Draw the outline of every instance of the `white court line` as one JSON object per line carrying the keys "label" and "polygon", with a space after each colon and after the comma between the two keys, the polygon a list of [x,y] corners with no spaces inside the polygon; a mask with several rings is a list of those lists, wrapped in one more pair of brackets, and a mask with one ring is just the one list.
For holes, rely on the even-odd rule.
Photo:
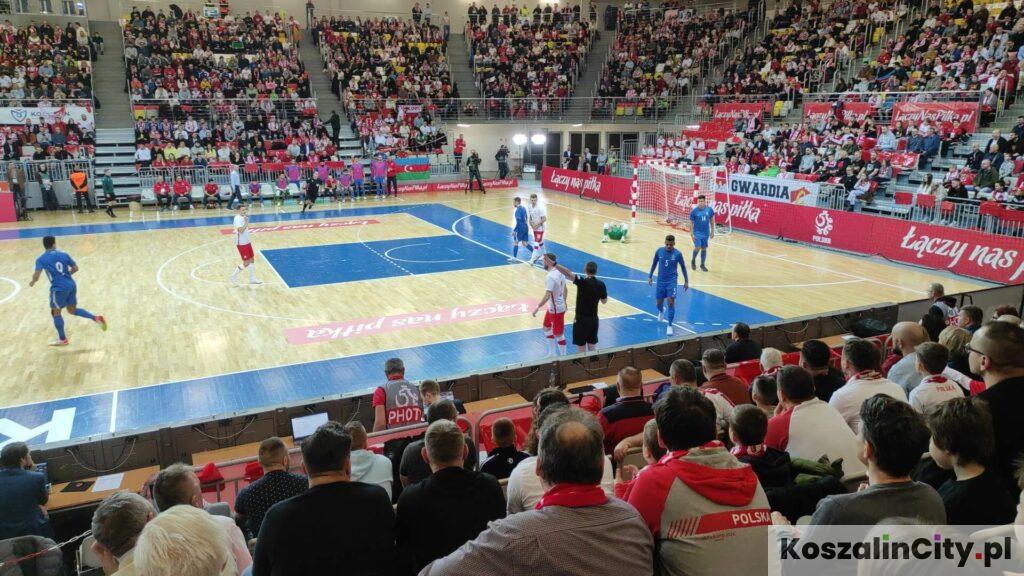
{"label": "white court line", "polygon": [[[461,234],[456,229],[458,223],[467,218],[487,212],[499,210],[508,210],[507,206],[479,211],[474,213],[469,213],[465,216],[461,217],[453,222],[451,226],[451,231],[458,236],[473,243],[504,256],[508,257],[511,256],[498,250]],[[692,334],[697,334],[697,332],[685,326],[676,323],[672,324]],[[639,308],[635,308],[643,314],[657,318],[657,316],[645,310]],[[528,266],[532,269],[534,266]]]}
{"label": "white court line", "polygon": [[112,397],[111,412],[109,424],[109,432],[111,433],[115,432],[116,428],[116,416],[118,405],[118,390],[114,390]]}
{"label": "white court line", "polygon": [[[760,289],[816,287],[851,284],[864,282],[864,280],[857,279],[829,282],[802,284],[783,284],[761,285],[738,285],[716,284],[700,284],[690,283],[690,288],[756,288]],[[597,275],[597,278],[601,279],[633,282],[646,284],[648,280]]]}
{"label": "white court line", "polygon": [[258,318],[303,322],[326,322],[312,318],[302,318],[286,317],[246,312],[231,309],[204,303],[175,292],[166,286],[162,277],[165,269],[170,263],[187,254],[207,247],[220,242],[225,242],[231,238],[219,238],[219,239],[188,249],[166,260],[159,268],[156,274],[156,279],[159,286],[163,291],[175,298],[180,300],[206,309]]}
{"label": "white court line", "polygon": [[409,244],[396,247],[389,249],[383,253],[383,256],[388,259],[402,262],[430,264],[437,263],[447,263],[463,261],[466,260],[464,258],[441,260],[412,260],[399,258],[391,256],[391,252],[405,248],[421,246],[429,246],[429,243],[418,243],[416,244]]}
{"label": "white court line", "polygon": [[10,283],[14,287],[13,292],[7,295],[7,296],[0,300],[0,305],[14,298],[21,290],[21,285],[16,281],[10,278],[0,276],[0,280]]}
{"label": "white court line", "polygon": [[[922,291],[918,288],[909,288],[904,286],[892,284],[860,276],[855,275],[808,263],[790,259],[786,257],[763,253],[716,240],[712,243],[720,245],[727,249],[732,249],[805,267],[820,271],[848,277],[909,292],[919,293]],[[598,216],[607,217],[609,216],[594,211],[586,210],[579,208],[556,202],[548,201],[548,205],[556,205],[571,210]],[[663,231],[663,228],[640,223],[635,225],[653,230]]]}

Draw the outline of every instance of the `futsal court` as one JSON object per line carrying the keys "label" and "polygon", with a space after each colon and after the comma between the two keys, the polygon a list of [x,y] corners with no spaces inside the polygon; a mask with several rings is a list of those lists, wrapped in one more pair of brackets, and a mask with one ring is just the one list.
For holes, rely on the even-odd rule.
{"label": "futsal court", "polygon": [[[689,262],[691,243],[687,233],[654,224],[633,228],[628,243],[601,243],[603,223],[628,221],[630,211],[540,189],[529,182],[518,189],[472,193],[411,194],[396,200],[322,204],[303,215],[293,203],[280,210],[254,206],[250,224],[260,286],[249,286],[244,272],[234,288],[228,279],[238,260],[231,228],[233,212],[201,209],[158,214],[150,209],[130,222],[125,209],[113,220],[104,214],[40,214],[33,223],[0,231],[0,308],[5,328],[0,334],[7,364],[0,381],[0,426],[49,426],[50,441],[127,430],[329,396],[367,392],[380,383],[384,359],[398,355],[405,361],[410,379],[445,378],[540,360],[549,354],[539,315],[530,315],[544,292],[544,270],[506,261],[511,252],[512,197],[538,192],[549,209],[545,248],[575,272],[592,259],[609,290],[609,302],[601,307],[600,350],[665,339],[666,323],[658,323],[653,288],[646,283],[653,255],[668,232],[677,234],[677,245]],[[675,335],[724,331],[736,321],[756,324],[862,306],[921,299],[930,282],[943,282],[950,293],[980,288],[980,282],[735,232],[715,238],[708,253],[709,272],[690,271],[690,291],[678,293]],[[78,261],[78,306],[108,318],[109,332],[65,313],[70,347],[47,347],[54,337],[45,278],[33,288],[27,287],[45,235],[57,236],[57,246]],[[571,335],[574,289],[570,286],[567,334]]]}

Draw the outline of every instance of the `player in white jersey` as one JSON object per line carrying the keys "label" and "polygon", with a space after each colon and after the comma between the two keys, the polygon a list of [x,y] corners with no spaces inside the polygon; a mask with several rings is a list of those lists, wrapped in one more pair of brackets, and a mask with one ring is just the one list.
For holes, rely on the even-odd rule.
{"label": "player in white jersey", "polygon": [[543,250],[545,226],[547,219],[547,214],[546,207],[539,203],[537,194],[531,194],[530,199],[530,205],[528,209],[530,227],[532,228],[534,237],[533,250],[529,264],[534,265],[538,258],[544,254]]}
{"label": "player in white jersey", "polygon": [[545,335],[549,343],[549,350],[552,355],[566,355],[566,341],[564,333],[564,320],[567,307],[567,282],[565,276],[556,269],[556,254],[549,253],[544,255],[543,260],[544,269],[548,271],[545,280],[545,294],[533,312],[534,318],[540,309],[547,306],[543,324]]}
{"label": "player in white jersey", "polygon": [[233,221],[233,226],[235,233],[236,247],[243,262],[237,266],[230,278],[233,285],[237,285],[237,279],[238,273],[244,269],[248,269],[250,284],[256,285],[263,283],[255,278],[254,267],[254,254],[249,237],[249,223],[248,208],[244,203],[240,203],[237,208],[237,213]]}

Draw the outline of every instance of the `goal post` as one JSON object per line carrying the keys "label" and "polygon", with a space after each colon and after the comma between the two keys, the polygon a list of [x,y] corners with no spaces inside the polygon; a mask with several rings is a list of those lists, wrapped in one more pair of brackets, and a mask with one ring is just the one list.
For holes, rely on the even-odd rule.
{"label": "goal post", "polygon": [[[732,229],[728,206],[727,174],[724,167],[680,164],[676,165],[661,159],[636,159],[633,166],[632,201],[632,215],[634,224],[650,223],[688,226],[690,213],[700,195],[706,196],[708,205],[724,216],[717,219],[718,233],[729,233]],[[718,202],[725,202],[724,210],[717,208]]]}

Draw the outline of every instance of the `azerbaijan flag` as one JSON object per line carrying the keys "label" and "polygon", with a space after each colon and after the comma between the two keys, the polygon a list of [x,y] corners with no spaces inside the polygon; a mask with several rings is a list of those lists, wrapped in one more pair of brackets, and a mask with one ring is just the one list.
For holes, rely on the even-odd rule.
{"label": "azerbaijan flag", "polygon": [[401,182],[409,181],[428,180],[430,176],[430,166],[428,156],[409,156],[396,158],[396,162],[398,166],[397,180]]}

